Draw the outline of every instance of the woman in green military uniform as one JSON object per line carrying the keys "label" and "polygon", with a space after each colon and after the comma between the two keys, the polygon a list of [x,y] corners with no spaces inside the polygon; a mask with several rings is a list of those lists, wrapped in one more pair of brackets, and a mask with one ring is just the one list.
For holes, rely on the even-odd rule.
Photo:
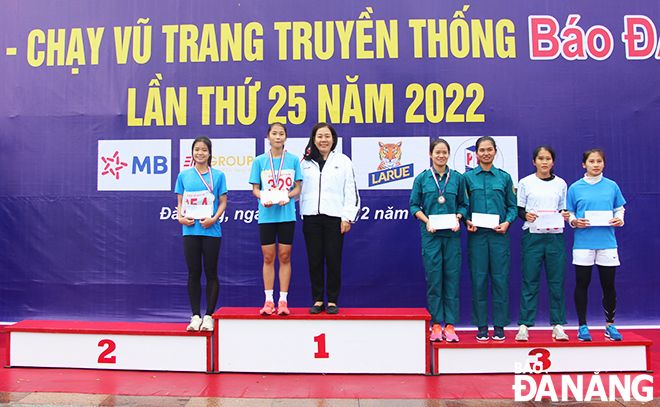
{"label": "woman in green military uniform", "polygon": [[[493,162],[497,153],[496,144],[492,137],[485,136],[478,139],[476,143],[476,152],[480,163],[477,167],[465,173],[466,192],[469,198],[469,211],[465,222],[469,233],[467,242],[468,258],[472,287],[472,324],[478,327],[477,340],[488,340],[488,284],[490,279],[492,298],[492,313],[494,329],[493,340],[505,340],[504,327],[510,324],[509,291],[510,257],[510,240],[508,229],[517,217],[517,207],[516,194],[511,177],[508,173],[493,166]],[[476,213],[480,219],[494,218],[495,222],[489,226],[473,222]]]}
{"label": "woman in green military uniform", "polygon": [[[415,179],[411,193],[410,204],[411,213],[421,221],[420,226],[421,231],[423,264],[426,272],[428,308],[432,318],[431,341],[441,341],[458,342],[459,338],[454,331],[453,325],[459,322],[459,285],[462,259],[461,257],[460,220],[464,218],[467,212],[467,206],[465,196],[465,185],[462,175],[446,166],[450,153],[449,143],[442,139],[436,139],[430,145],[430,156],[432,160],[432,166],[418,175]],[[443,320],[446,324],[443,330],[441,325]],[[435,217],[438,215],[450,215],[443,217]]]}

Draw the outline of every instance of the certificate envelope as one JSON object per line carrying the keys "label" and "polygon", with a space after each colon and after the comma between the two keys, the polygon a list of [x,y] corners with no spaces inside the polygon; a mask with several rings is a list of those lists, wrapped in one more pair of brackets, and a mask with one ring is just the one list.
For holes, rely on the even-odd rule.
{"label": "certificate envelope", "polygon": [[213,215],[213,205],[191,205],[185,207],[185,217],[189,217],[194,219],[211,218]]}
{"label": "certificate envelope", "polygon": [[260,192],[261,196],[261,200],[262,204],[265,202],[271,201],[274,205],[282,201],[289,201],[288,195],[288,191],[280,190],[272,190],[268,191],[264,190]]}
{"label": "certificate envelope", "polygon": [[209,218],[214,215],[213,208],[213,203],[214,197],[209,191],[184,191],[183,198],[183,216],[195,219]]}
{"label": "certificate envelope", "polygon": [[588,219],[590,226],[612,226],[608,223],[613,217],[613,211],[585,211],[585,218]]}
{"label": "certificate envelope", "polygon": [[431,228],[436,230],[451,229],[455,228],[457,225],[457,218],[455,214],[444,214],[440,215],[430,215],[429,218]]}
{"label": "certificate envelope", "polygon": [[500,225],[499,219],[499,215],[495,214],[473,213],[472,216],[472,222],[474,226],[481,228],[487,228],[492,229]]}
{"label": "certificate envelope", "polygon": [[531,223],[532,227],[539,229],[549,229],[564,228],[564,218],[561,213],[542,213],[544,214],[539,214],[535,222]]}

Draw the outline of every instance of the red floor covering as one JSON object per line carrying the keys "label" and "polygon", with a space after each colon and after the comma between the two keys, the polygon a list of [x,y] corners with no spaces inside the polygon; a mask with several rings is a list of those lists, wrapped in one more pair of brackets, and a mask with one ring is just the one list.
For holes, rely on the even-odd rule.
{"label": "red floor covering", "polygon": [[[351,375],[291,374],[243,374],[227,373],[217,374],[87,370],[75,369],[4,368],[0,370],[0,392],[51,392],[152,396],[283,398],[415,399],[514,399],[514,375],[453,375],[433,376],[411,375]],[[635,330],[635,332],[655,342],[651,349],[651,366],[656,372],[660,372],[660,329]],[[0,334],[0,363],[5,367],[5,334]],[[660,396],[660,384],[656,384],[660,373],[654,373],[654,397]],[[552,375],[555,389],[561,389],[561,375]],[[602,382],[608,390],[608,374],[602,374]],[[621,329],[621,333],[625,336],[627,330]],[[473,335],[473,332],[465,332],[464,335]],[[590,379],[585,375],[585,384]],[[571,341],[575,337],[571,331]],[[574,381],[576,375],[571,375]]]}

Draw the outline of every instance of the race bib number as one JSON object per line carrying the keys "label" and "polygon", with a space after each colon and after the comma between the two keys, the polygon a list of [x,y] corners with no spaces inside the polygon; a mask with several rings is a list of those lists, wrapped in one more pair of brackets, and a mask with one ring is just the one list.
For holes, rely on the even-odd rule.
{"label": "race bib number", "polygon": [[292,187],[294,182],[295,170],[282,170],[278,182],[276,186],[274,179],[270,170],[265,170],[261,172],[262,189],[268,191],[274,190],[289,191]]}
{"label": "race bib number", "polygon": [[201,191],[191,192],[185,191],[183,195],[183,216],[195,219],[209,218],[213,216],[213,206],[214,196],[208,191]]}

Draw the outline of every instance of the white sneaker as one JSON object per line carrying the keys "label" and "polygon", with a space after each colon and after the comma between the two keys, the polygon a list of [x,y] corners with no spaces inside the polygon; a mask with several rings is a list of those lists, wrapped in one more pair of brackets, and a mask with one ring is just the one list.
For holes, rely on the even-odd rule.
{"label": "white sneaker", "polygon": [[558,324],[554,326],[552,334],[552,338],[559,341],[567,341],[569,340],[569,336],[565,333],[562,325]]}
{"label": "white sneaker", "polygon": [[213,331],[214,326],[214,322],[211,316],[206,314],[203,318],[203,322],[201,326],[201,330],[204,331]]}
{"label": "white sneaker", "polygon": [[519,330],[515,338],[516,341],[528,341],[529,337],[528,328],[526,325],[520,325]]}
{"label": "white sneaker", "polygon": [[199,315],[194,315],[191,319],[191,321],[187,328],[187,331],[199,331],[200,327],[202,323],[202,319]]}

